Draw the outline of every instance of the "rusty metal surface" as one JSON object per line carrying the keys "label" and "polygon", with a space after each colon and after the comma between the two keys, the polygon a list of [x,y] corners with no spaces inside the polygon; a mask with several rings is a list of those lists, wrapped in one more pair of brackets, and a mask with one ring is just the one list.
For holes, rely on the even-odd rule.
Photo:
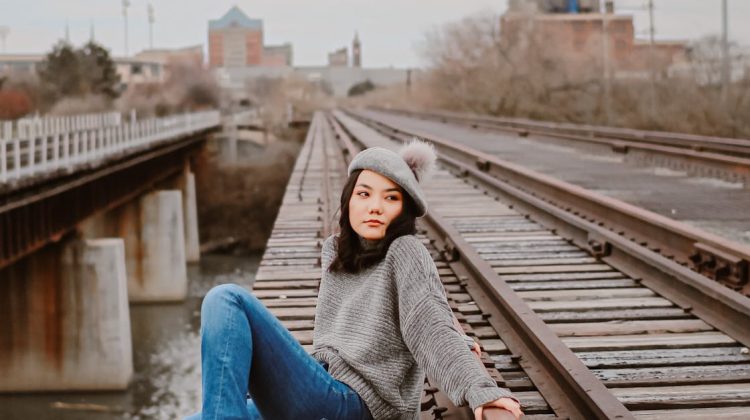
{"label": "rusty metal surface", "polygon": [[[429,133],[398,127],[370,119],[370,123],[375,124],[388,134],[402,136],[418,136],[430,140],[440,148],[443,154],[456,160],[457,165],[469,166],[531,193],[560,208],[585,220],[594,221],[615,232],[679,262],[736,290],[742,290],[746,294],[750,293],[750,247],[739,244],[610,197],[595,193],[580,187],[530,170],[520,165],[504,161],[496,157]],[[367,118],[360,114],[355,114],[361,118]]]}
{"label": "rusty metal surface", "polygon": [[469,289],[474,299],[485,312],[491,314],[489,321],[500,334],[513,353],[520,355],[522,364],[558,416],[576,418],[632,418],[628,411],[586,367],[541,319],[494,271],[461,236],[458,232],[439,216],[430,211],[426,217],[433,235],[439,237],[444,253],[452,256],[456,265],[460,264],[480,287]]}
{"label": "rusty metal surface", "polygon": [[204,132],[169,145],[126,158],[107,167],[73,175],[21,190],[15,190],[0,197],[0,269],[9,265],[51,243],[58,241],[67,233],[75,229],[78,223],[98,212],[114,208],[130,200],[151,188],[157,183],[180,172],[184,166],[185,162],[205,138]]}

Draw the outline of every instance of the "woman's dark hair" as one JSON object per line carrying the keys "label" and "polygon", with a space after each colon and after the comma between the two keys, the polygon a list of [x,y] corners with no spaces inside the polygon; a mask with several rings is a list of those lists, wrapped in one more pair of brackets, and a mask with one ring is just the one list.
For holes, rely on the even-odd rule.
{"label": "woman's dark hair", "polygon": [[363,248],[359,236],[353,229],[349,220],[349,202],[352,196],[356,182],[362,170],[357,170],[352,172],[343,188],[341,196],[339,225],[340,233],[337,239],[337,251],[336,256],[328,268],[329,272],[339,272],[356,273],[373,265],[382,260],[385,256],[391,243],[400,236],[414,234],[416,233],[416,218],[417,210],[416,205],[410,195],[402,190],[403,202],[403,208],[401,214],[389,224],[383,239],[379,240],[374,247]]}

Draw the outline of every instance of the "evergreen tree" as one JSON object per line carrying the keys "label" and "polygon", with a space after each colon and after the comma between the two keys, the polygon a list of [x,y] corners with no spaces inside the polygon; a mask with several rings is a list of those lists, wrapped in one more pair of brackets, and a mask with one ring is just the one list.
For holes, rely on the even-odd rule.
{"label": "evergreen tree", "polygon": [[112,99],[116,98],[119,94],[118,87],[120,83],[120,78],[116,71],[115,65],[109,54],[108,50],[93,41],[90,41],[78,51],[81,68],[82,77],[86,82],[89,93],[104,95]]}
{"label": "evergreen tree", "polygon": [[55,45],[38,67],[38,74],[50,97],[53,101],[66,97],[93,95],[103,95],[111,99],[116,98],[119,94],[120,79],[116,72],[115,65],[107,50],[97,43],[91,41],[79,49],[74,49],[69,43],[62,41]]}

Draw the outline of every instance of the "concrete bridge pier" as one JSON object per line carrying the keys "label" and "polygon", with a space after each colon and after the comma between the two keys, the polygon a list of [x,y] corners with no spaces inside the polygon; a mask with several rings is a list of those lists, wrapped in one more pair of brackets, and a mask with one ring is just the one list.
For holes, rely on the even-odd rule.
{"label": "concrete bridge pier", "polygon": [[0,392],[95,390],[121,390],[126,388],[133,374],[132,351],[124,245],[123,240],[118,238],[88,240],[70,239],[47,247],[0,271],[0,319],[3,325],[0,329]]}
{"label": "concrete bridge pier", "polygon": [[184,225],[185,251],[186,259],[188,263],[196,263],[200,261],[200,248],[198,224],[196,182],[194,173],[191,170],[189,164],[186,164],[182,173],[179,178],[176,187],[182,192]]}
{"label": "concrete bridge pier", "polygon": [[183,300],[187,294],[187,267],[185,255],[185,242],[182,193],[178,190],[157,190],[148,193],[117,208],[88,220],[79,227],[85,237],[90,238],[115,236],[124,239],[127,280],[127,286],[130,302],[163,302]]}
{"label": "concrete bridge pier", "polygon": [[182,192],[178,190],[159,190],[143,195],[135,204],[137,214],[133,214],[132,208],[126,210],[124,223],[135,225],[125,234],[127,268],[128,272],[128,290],[131,302],[181,301],[187,296],[187,275]]}

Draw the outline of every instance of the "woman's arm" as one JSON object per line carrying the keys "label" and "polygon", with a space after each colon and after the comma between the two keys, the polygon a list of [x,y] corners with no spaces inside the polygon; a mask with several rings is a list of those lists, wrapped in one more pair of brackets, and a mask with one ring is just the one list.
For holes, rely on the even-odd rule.
{"label": "woman's arm", "polygon": [[456,405],[469,404],[473,409],[503,397],[513,397],[508,390],[499,388],[470,350],[459,333],[453,327],[452,314],[444,297],[436,294],[429,294],[417,303],[401,324],[404,341],[417,362]]}
{"label": "woman's arm", "polygon": [[428,251],[416,237],[401,237],[393,242],[389,253],[398,295],[399,322],[403,339],[415,360],[448,396],[457,405],[469,404],[473,409],[503,397],[513,397],[507,389],[499,388],[486,371],[483,365],[477,361],[460,334],[453,325],[453,314],[449,307],[434,263]]}
{"label": "woman's arm", "polygon": [[[512,420],[520,418],[523,414],[518,401],[512,398],[504,397],[478,407],[474,410],[475,420]],[[481,348],[478,343],[464,334],[462,338],[467,344],[471,351],[481,364]],[[456,330],[459,334],[463,333],[463,329],[454,314],[453,319],[453,324]]]}

